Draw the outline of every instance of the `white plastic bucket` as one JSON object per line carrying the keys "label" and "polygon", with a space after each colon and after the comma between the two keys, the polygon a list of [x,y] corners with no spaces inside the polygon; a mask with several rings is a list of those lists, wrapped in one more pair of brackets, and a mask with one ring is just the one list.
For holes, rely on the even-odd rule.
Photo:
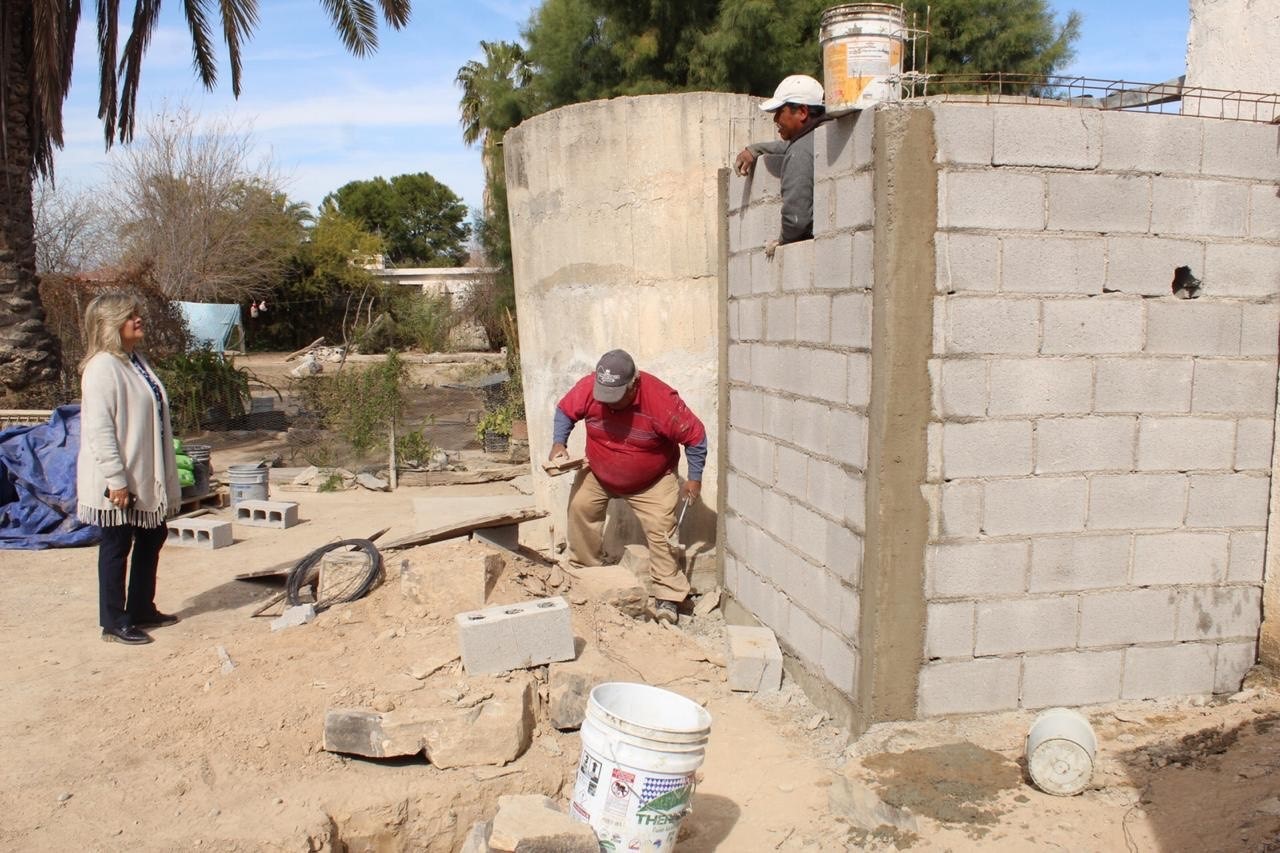
{"label": "white plastic bucket", "polygon": [[820,40],[823,54],[825,105],[828,113],[837,115],[871,107],[880,102],[899,100],[900,86],[894,77],[901,74],[905,31],[904,13],[901,6],[887,3],[857,3],[831,7],[823,13],[820,29]]}
{"label": "white plastic bucket", "polygon": [[1036,786],[1046,793],[1059,796],[1071,796],[1082,792],[1091,779],[1097,746],[1096,737],[1087,719],[1076,711],[1065,708],[1052,708],[1041,713],[1034,721],[1027,736],[1026,751],[1028,772]]}
{"label": "white plastic bucket", "polygon": [[702,763],[710,733],[711,716],[702,706],[676,693],[643,684],[616,682],[598,685],[591,691],[580,732],[583,745],[569,815],[591,826],[606,853],[668,853],[673,850],[681,819],[688,813],[695,787],[695,772]]}
{"label": "white plastic bucket", "polygon": [[231,465],[228,469],[228,478],[231,504],[234,506],[245,500],[267,500],[269,495],[269,468],[259,465]]}

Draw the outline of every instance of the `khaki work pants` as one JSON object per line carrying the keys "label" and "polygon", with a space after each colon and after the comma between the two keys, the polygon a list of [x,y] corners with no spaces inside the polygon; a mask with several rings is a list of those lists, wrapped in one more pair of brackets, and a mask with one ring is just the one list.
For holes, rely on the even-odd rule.
{"label": "khaki work pants", "polygon": [[609,500],[615,497],[625,500],[634,512],[644,532],[649,553],[654,598],[682,602],[690,592],[690,583],[678,567],[676,556],[666,537],[676,525],[675,510],[679,494],[678,482],[674,473],[669,472],[644,491],[629,495],[614,495],[605,490],[591,471],[579,470],[570,494],[568,513],[568,540],[572,558],[584,566],[601,566],[604,521]]}

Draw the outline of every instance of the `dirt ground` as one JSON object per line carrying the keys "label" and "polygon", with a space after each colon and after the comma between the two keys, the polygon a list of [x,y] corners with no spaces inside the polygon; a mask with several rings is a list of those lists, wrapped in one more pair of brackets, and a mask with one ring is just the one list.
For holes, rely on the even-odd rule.
{"label": "dirt ground", "polygon": [[[468,608],[467,585],[491,547],[465,538],[387,555],[387,580],[363,600],[322,612],[312,624],[275,633],[251,612],[280,587],[236,580],[234,575],[301,557],[323,543],[391,527],[384,542],[415,531],[413,498],[515,495],[509,482],[470,486],[272,495],[298,501],[303,522],[287,531],[236,526],[234,546],[214,551],[167,547],[162,554],[157,604],[183,618],[143,648],[102,643],[96,621],[96,548],[0,553],[8,606],[0,612],[3,779],[0,783],[0,848],[7,850],[455,850],[474,821],[491,817],[499,794],[538,792],[567,802],[581,745],[576,732],[558,732],[541,715],[532,747],[509,766],[441,770],[422,759],[363,760],[321,750],[324,713],[329,707],[410,706],[422,697],[456,690],[470,681],[456,661],[423,673],[458,654],[453,613]],[[1122,703],[1086,708],[1100,747],[1091,789],[1073,798],[1050,797],[1029,785],[1021,752],[1033,713],[1014,713],[878,725],[851,744],[788,680],[779,693],[751,696],[728,691],[723,668],[723,621],[717,611],[674,629],[632,619],[569,591],[582,655],[600,655],[613,678],[654,683],[703,703],[713,716],[712,733],[691,813],[681,827],[681,853],[705,851],[972,850],[1171,851],[1280,849],[1280,696],[1261,678],[1235,697]],[[567,591],[547,586],[549,566],[511,559],[489,602],[502,603]],[[402,560],[438,579],[437,594],[423,604],[402,596],[398,576]],[[279,436],[243,436],[214,452],[217,467],[257,454]],[[890,824],[858,821],[848,803],[872,791]],[[473,401],[465,401],[445,418],[454,421]]]}

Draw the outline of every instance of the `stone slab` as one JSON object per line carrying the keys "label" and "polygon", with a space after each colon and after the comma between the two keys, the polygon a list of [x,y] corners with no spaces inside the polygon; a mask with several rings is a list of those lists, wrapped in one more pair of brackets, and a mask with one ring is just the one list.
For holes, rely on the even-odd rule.
{"label": "stone slab", "polygon": [[726,626],[726,645],[728,668],[728,682],[730,689],[735,691],[762,692],[776,691],[780,688],[782,676],[782,654],[774,632],[766,627]]}
{"label": "stone slab", "polygon": [[[631,570],[619,565],[572,568],[569,572],[574,591],[594,600],[616,607],[625,614],[634,618],[641,618],[644,614],[649,594],[646,587]],[[646,552],[644,578],[648,578]]]}
{"label": "stone slab", "polygon": [[572,819],[558,808],[553,800],[538,794],[503,795],[498,798],[498,807],[488,838],[488,848],[496,853],[553,853],[597,853],[601,849],[596,834],[589,825]]}

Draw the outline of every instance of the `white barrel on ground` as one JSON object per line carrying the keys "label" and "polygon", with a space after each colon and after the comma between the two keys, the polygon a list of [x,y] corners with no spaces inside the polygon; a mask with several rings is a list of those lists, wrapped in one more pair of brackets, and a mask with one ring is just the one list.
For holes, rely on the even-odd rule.
{"label": "white barrel on ground", "polygon": [[569,815],[592,826],[605,853],[644,851],[667,853],[673,849],[681,821],[689,811],[695,787],[695,772],[703,761],[711,727],[711,716],[702,706],[676,693],[644,684],[615,682],[600,684],[591,691],[581,732],[582,748]]}
{"label": "white barrel on ground", "polygon": [[230,465],[227,470],[230,495],[230,501],[233,506],[247,500],[269,500],[269,469],[263,465]]}
{"label": "white barrel on ground", "polygon": [[1067,708],[1051,708],[1037,716],[1027,735],[1026,752],[1029,775],[1036,786],[1046,793],[1059,796],[1072,796],[1084,790],[1091,780],[1097,748],[1096,737],[1088,721],[1082,714]]}
{"label": "white barrel on ground", "polygon": [[904,10],[900,5],[885,3],[852,3],[829,8],[821,15],[820,40],[823,57],[825,105],[828,113],[837,115],[872,107],[881,102],[898,101],[906,30]]}

